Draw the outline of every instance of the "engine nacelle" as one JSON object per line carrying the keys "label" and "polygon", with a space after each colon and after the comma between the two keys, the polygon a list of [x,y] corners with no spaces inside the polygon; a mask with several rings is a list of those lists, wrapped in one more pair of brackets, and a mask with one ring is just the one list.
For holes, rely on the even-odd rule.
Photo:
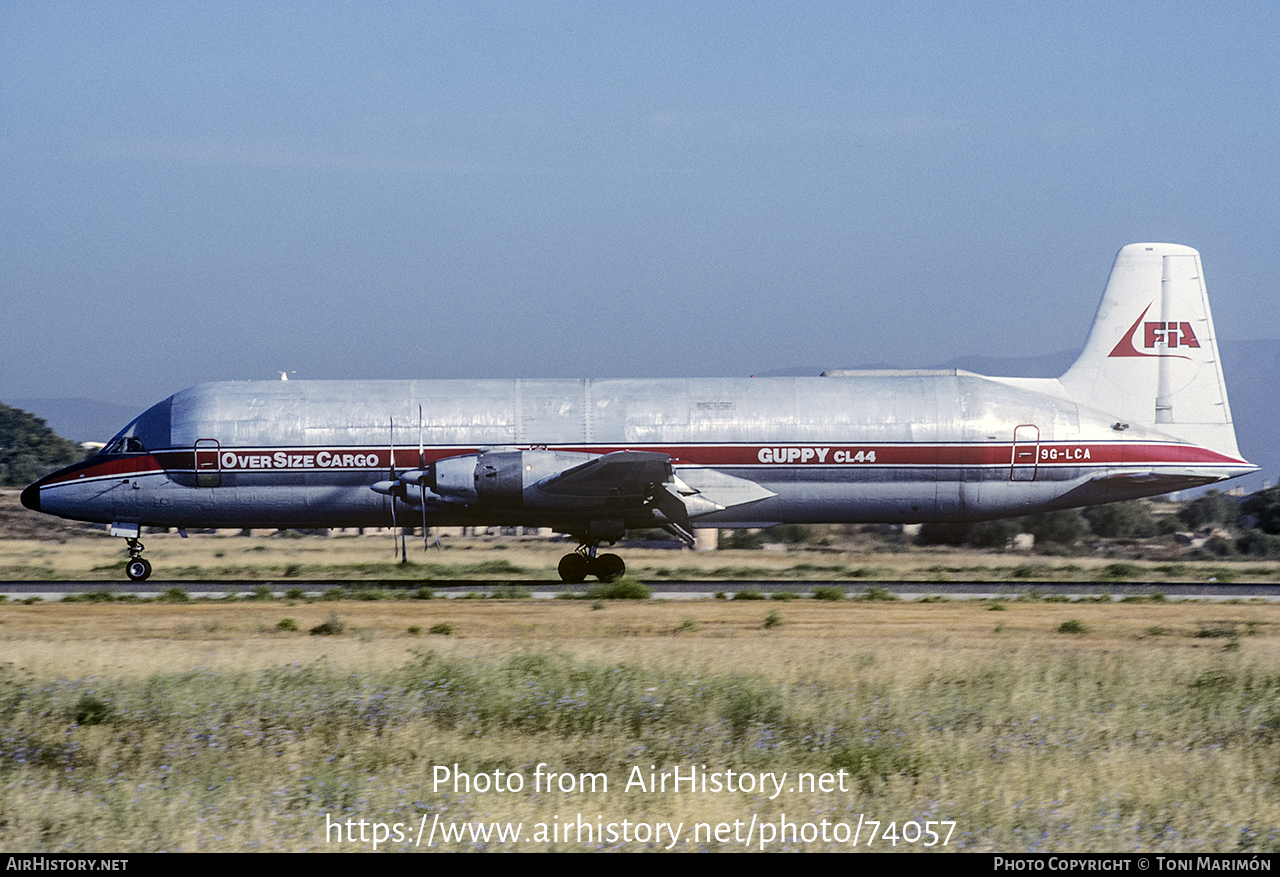
{"label": "engine nacelle", "polygon": [[600,455],[575,452],[543,450],[489,450],[481,453],[444,458],[430,463],[426,480],[427,487],[439,496],[464,502],[498,506],[518,506],[524,504],[525,490],[544,479],[597,459]]}

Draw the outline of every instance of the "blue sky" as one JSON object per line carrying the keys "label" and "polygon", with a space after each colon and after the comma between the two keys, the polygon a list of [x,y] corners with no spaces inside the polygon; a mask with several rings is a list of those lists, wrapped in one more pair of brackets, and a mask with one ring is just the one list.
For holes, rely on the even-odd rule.
{"label": "blue sky", "polygon": [[1168,240],[1200,248],[1221,339],[1275,338],[1280,309],[1274,272],[1280,197],[1280,14],[1274,4],[784,3],[227,3],[85,4],[10,0],[0,17],[0,398],[79,396],[142,406],[201,380],[275,378],[285,368],[297,378],[742,375],[797,366],[932,366],[962,354],[1035,355],[1081,345],[1116,250],[1131,241]]}

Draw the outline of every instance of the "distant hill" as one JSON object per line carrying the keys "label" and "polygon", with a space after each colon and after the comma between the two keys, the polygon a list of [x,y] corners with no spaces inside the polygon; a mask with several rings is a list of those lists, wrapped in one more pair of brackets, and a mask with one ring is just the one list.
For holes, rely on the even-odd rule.
{"label": "distant hill", "polygon": [[9,405],[35,414],[46,421],[48,426],[61,436],[77,443],[86,442],[106,442],[143,410],[139,408],[80,398],[3,400]]}
{"label": "distant hill", "polygon": [[59,436],[40,418],[22,409],[0,404],[0,484],[7,486],[23,486],[57,469],[82,459],[83,451],[74,443]]}

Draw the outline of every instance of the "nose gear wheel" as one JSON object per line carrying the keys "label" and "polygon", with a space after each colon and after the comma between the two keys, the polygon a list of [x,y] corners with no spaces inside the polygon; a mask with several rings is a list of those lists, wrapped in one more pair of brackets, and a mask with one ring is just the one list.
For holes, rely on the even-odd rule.
{"label": "nose gear wheel", "polygon": [[142,555],[144,548],[143,544],[136,538],[128,538],[127,543],[130,558],[126,565],[126,575],[131,581],[138,582],[145,581],[152,574],[152,566]]}

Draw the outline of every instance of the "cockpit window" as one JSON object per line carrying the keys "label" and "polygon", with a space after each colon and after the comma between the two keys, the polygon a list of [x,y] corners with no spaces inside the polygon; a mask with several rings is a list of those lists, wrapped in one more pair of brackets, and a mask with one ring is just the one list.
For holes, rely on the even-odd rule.
{"label": "cockpit window", "polygon": [[171,411],[174,397],[169,397],[141,414],[119,431],[103,448],[101,454],[144,454],[171,447]]}
{"label": "cockpit window", "polygon": [[128,437],[118,437],[108,444],[102,451],[103,454],[141,454],[147,452],[140,438],[130,436]]}

